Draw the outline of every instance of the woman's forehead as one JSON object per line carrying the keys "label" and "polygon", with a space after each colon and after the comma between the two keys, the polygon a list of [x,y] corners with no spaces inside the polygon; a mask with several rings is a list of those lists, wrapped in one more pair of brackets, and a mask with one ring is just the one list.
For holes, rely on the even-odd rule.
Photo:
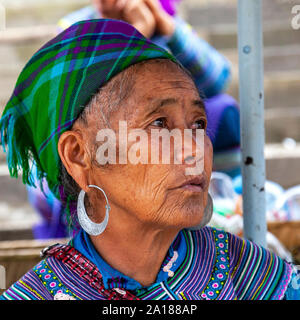
{"label": "woman's forehead", "polygon": [[196,87],[193,81],[187,76],[183,74],[178,74],[178,77],[174,78],[174,74],[170,73],[164,73],[161,78],[157,74],[152,77],[147,77],[147,80],[142,81],[137,84],[133,93],[136,100],[145,100],[150,103],[158,104],[161,102],[168,103],[172,102],[175,103],[183,99],[188,100],[201,100],[198,89]]}
{"label": "woman's forehead", "polygon": [[166,61],[166,63],[161,64],[157,64],[150,61],[137,70],[134,76],[135,78],[135,87],[136,89],[134,93],[138,95],[144,95],[150,98],[156,97],[163,94],[168,91],[168,95],[173,90],[187,90],[190,94],[195,96],[199,96],[198,90],[195,85],[191,77],[180,67],[174,63],[170,61]]}
{"label": "woman's forehead", "polygon": [[93,111],[90,118],[93,122],[98,123],[98,119],[104,116],[114,122],[120,118],[133,121],[141,117],[143,118],[150,114],[155,112],[164,107],[172,105],[185,105],[191,107],[195,106],[204,110],[204,104],[194,83],[190,76],[176,64],[168,60],[151,60],[130,67],[122,72],[110,81],[99,93],[102,98],[98,99],[97,106]]}
{"label": "woman's forehead", "polygon": [[183,71],[180,67],[169,61],[163,64],[156,64],[149,61],[135,73],[134,78],[135,82],[128,100],[126,102],[126,112],[130,118],[137,116],[145,116],[156,112],[160,109],[168,106],[183,105],[190,107],[196,107],[204,110],[204,103],[200,96],[199,92],[190,76]]}

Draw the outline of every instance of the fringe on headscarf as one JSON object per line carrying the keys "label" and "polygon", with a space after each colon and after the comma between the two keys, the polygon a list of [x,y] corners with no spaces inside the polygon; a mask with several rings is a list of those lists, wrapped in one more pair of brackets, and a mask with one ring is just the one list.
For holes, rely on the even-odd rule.
{"label": "fringe on headscarf", "polygon": [[32,173],[33,169],[33,163],[37,164],[36,165],[37,171],[37,176],[40,182],[45,176],[45,173],[41,166],[38,155],[31,146],[34,145],[31,143],[32,137],[25,130],[21,132],[20,128],[24,128],[24,122],[21,127],[18,124],[20,118],[12,113],[8,113],[0,119],[0,134],[1,142],[3,149],[6,154],[6,158],[9,171],[11,177],[18,178],[20,173],[22,176],[22,180],[24,184],[31,186],[36,187],[34,177]]}

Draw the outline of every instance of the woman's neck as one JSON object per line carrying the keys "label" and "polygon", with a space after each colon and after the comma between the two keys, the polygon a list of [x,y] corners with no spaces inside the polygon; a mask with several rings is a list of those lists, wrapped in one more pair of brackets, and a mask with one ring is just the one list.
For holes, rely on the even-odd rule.
{"label": "woman's neck", "polygon": [[[134,279],[144,286],[148,286],[155,282],[158,273],[169,248],[179,231],[174,229],[160,229],[156,227],[147,225],[136,220],[128,218],[127,214],[117,215],[115,211],[113,216],[112,214],[107,228],[101,236],[92,236],[91,240],[94,246],[104,260],[112,267],[129,277]],[[119,217],[122,216],[126,219],[116,219],[113,217]]]}

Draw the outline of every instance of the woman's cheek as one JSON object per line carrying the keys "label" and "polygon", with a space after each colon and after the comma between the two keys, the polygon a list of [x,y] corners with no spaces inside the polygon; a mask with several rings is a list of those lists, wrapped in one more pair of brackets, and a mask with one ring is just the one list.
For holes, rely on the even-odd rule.
{"label": "woman's cheek", "polygon": [[205,146],[204,154],[204,169],[209,180],[211,175],[213,163],[213,148],[212,143],[209,137],[207,136],[205,136],[204,141],[204,148]]}

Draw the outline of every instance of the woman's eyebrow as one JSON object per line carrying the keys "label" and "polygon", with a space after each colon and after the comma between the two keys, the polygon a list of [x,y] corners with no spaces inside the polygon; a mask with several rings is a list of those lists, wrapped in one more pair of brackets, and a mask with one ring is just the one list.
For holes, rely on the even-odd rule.
{"label": "woman's eyebrow", "polygon": [[[150,99],[150,104],[151,106],[148,111],[147,116],[149,116],[154,113],[159,109],[167,105],[174,104],[178,102],[178,99],[174,98],[169,98],[161,99],[157,98],[159,99]],[[205,111],[205,108],[203,100],[199,99],[196,99],[192,100],[192,105],[195,106],[199,107],[202,111]]]}
{"label": "woman's eyebrow", "polygon": [[166,98],[164,99],[155,99],[154,103],[153,104],[156,110],[157,109],[167,105],[173,104],[179,101],[175,98]]}
{"label": "woman's eyebrow", "polygon": [[150,106],[149,106],[147,111],[146,117],[148,117],[155,113],[161,108],[167,105],[173,104],[179,101],[175,98],[164,98],[166,99],[154,98],[155,99],[150,98],[149,101]]}
{"label": "woman's eyebrow", "polygon": [[201,111],[205,111],[205,107],[204,103],[202,99],[196,99],[194,100],[193,101],[193,105],[197,106],[201,109],[203,110]]}

